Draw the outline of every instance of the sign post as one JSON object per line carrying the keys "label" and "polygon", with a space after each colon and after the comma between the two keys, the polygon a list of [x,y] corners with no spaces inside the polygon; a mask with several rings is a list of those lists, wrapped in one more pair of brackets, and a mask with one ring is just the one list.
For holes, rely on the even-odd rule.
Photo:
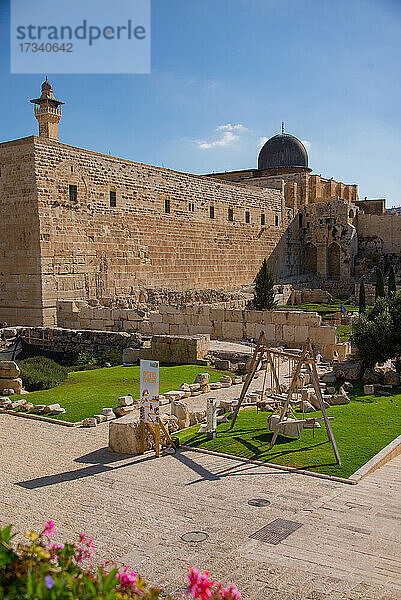
{"label": "sign post", "polygon": [[176,448],[172,439],[167,429],[160,419],[159,380],[159,361],[140,360],[140,399],[139,403],[140,419],[140,451],[143,455],[145,451],[145,429],[149,430],[155,441],[155,451],[156,457],[160,457],[160,446],[163,445],[161,434],[161,430],[165,438],[174,449]]}
{"label": "sign post", "polygon": [[160,454],[160,436],[159,413],[159,361],[140,360],[140,400],[139,404],[140,414],[140,445],[141,453],[145,452],[145,426],[148,426],[155,439],[155,451],[157,458]]}

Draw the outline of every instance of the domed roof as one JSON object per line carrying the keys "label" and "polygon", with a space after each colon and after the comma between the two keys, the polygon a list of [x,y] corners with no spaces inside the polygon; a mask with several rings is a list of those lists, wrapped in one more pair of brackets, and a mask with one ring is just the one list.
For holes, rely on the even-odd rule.
{"label": "domed roof", "polygon": [[53,89],[52,86],[48,80],[46,75],[46,80],[42,83],[41,90],[42,91],[48,90],[49,91]]}
{"label": "domed roof", "polygon": [[264,145],[259,153],[258,162],[258,169],[269,169],[299,167],[308,168],[308,155],[304,146],[300,140],[290,134],[282,133],[271,137]]}

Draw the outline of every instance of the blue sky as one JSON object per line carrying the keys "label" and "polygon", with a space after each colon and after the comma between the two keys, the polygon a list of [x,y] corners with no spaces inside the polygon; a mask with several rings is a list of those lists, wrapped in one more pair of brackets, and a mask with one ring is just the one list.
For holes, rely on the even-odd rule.
{"label": "blue sky", "polygon": [[[348,183],[358,183],[361,197],[386,197],[388,206],[401,206],[401,0],[152,0],[152,74],[128,75],[49,75],[57,97],[66,102],[59,137],[65,143],[146,163],[197,173],[255,167],[261,141],[279,132],[282,120],[286,122],[286,130],[306,142],[312,171]],[[38,133],[29,99],[38,96],[43,77],[39,75],[11,75],[9,63],[9,0],[0,0],[1,102],[1,142]]]}

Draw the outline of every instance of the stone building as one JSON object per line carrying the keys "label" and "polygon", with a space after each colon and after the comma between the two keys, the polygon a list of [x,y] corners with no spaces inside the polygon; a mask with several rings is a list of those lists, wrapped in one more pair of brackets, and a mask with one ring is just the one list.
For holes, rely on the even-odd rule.
{"label": "stone building", "polygon": [[143,288],[200,289],[237,289],[252,282],[264,257],[268,258],[272,267],[282,280],[311,272],[318,278],[334,278],[349,283],[354,276],[360,247],[367,256],[373,253],[400,253],[400,216],[384,214],[384,204],[358,201],[356,185],[346,185],[311,174],[306,150],[298,139],[283,133],[270,139],[260,151],[258,169],[199,176],[134,162],[63,144],[57,139],[63,101],[55,99],[51,84],[45,79],[39,98],[33,100],[40,135],[0,143],[0,322],[24,325],[57,325],[56,303],[60,300],[101,299],[130,297]]}

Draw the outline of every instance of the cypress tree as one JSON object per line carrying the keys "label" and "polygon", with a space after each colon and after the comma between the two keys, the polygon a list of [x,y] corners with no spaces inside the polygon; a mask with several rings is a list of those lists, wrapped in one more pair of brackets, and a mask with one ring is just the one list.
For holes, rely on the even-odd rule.
{"label": "cypress tree", "polygon": [[269,269],[266,258],[264,259],[260,269],[255,280],[254,302],[255,308],[262,310],[272,310],[276,305],[274,298],[275,297],[274,290],[275,279],[273,272]]}
{"label": "cypress tree", "polygon": [[376,276],[375,297],[375,301],[379,298],[384,298],[385,296],[384,279],[383,273],[380,267],[379,266],[376,270]]}
{"label": "cypress tree", "polygon": [[359,314],[365,313],[366,311],[366,294],[364,281],[362,279],[359,290]]}
{"label": "cypress tree", "polygon": [[391,264],[388,280],[388,297],[390,298],[396,291],[396,278],[393,266]]}

